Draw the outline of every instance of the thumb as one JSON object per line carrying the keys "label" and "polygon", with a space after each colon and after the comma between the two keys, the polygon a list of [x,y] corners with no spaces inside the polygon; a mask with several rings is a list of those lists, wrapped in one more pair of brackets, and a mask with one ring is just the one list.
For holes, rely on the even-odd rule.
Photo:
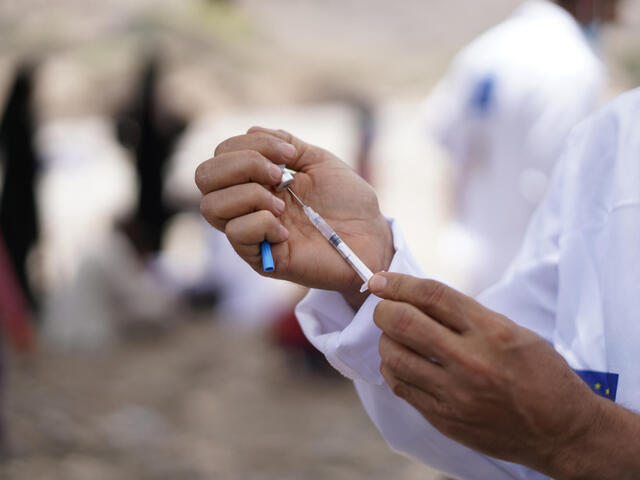
{"label": "thumb", "polygon": [[403,274],[383,272],[374,275],[369,282],[369,290],[380,298],[408,303],[416,307],[437,321],[461,332],[469,329],[469,320],[478,309],[483,307],[471,298],[440,282],[429,279],[423,279]]}

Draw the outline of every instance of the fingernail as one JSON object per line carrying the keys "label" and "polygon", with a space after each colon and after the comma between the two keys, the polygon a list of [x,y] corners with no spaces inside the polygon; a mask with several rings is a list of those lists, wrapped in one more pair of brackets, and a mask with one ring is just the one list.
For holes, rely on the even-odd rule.
{"label": "fingernail", "polygon": [[281,199],[277,197],[273,196],[272,198],[273,200],[273,204],[274,208],[278,214],[280,214],[284,211],[285,207],[285,202]]}
{"label": "fingernail", "polygon": [[385,277],[376,274],[370,279],[369,283],[369,287],[371,291],[381,291],[386,287],[387,283],[387,279]]}
{"label": "fingernail", "polygon": [[282,225],[280,225],[280,231],[282,235],[285,239],[288,239],[289,237],[289,231]]}
{"label": "fingernail", "polygon": [[296,150],[294,146],[288,143],[281,143],[279,146],[280,151],[284,157],[291,159],[295,157],[296,155]]}
{"label": "fingernail", "polygon": [[281,168],[277,165],[272,163],[271,162],[268,168],[269,172],[269,174],[274,181],[280,182],[282,178],[282,172]]}

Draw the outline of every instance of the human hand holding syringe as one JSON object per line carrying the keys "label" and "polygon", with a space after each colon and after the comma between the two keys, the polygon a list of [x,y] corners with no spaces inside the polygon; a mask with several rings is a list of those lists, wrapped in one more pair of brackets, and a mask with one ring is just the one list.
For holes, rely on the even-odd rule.
{"label": "human hand holding syringe", "polygon": [[[203,195],[201,210],[205,218],[216,228],[224,232],[237,253],[258,272],[270,277],[288,280],[305,286],[340,292],[352,307],[357,308],[366,297],[359,290],[370,273],[388,269],[394,253],[390,227],[380,211],[374,190],[349,167],[327,151],[305,143],[285,132],[252,127],[247,134],[231,138],[219,145],[213,158],[203,163],[196,173],[196,181]],[[318,228],[287,192],[275,192],[270,188],[276,186],[282,178],[282,171],[276,164],[283,164],[296,171],[294,189],[296,194],[320,213],[332,232],[338,232],[342,240],[341,254],[353,260],[359,258],[362,265],[357,275],[349,264],[335,254],[327,241],[316,232]],[[275,266],[272,272],[263,272],[260,245],[265,239],[271,244]]]}

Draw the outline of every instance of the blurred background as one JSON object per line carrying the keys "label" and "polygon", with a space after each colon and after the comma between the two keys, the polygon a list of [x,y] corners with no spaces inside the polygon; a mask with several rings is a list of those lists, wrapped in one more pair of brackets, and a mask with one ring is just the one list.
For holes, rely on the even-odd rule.
{"label": "blurred background", "polygon": [[[350,383],[331,371],[300,335],[292,309],[305,290],[286,283],[263,279],[240,261],[223,238],[199,217],[199,194],[192,179],[197,165],[211,156],[217,143],[254,125],[281,128],[337,154],[376,188],[384,214],[398,219],[424,271],[474,294],[468,259],[474,255],[473,235],[461,228],[451,201],[456,189],[452,154],[425,129],[425,100],[448,70],[456,53],[484,31],[505,19],[522,3],[517,0],[403,0],[325,0],[111,0],[1,0],[0,9],[0,311],[2,339],[0,479],[280,479],[307,478],[436,479],[439,474],[392,453],[367,418]],[[606,66],[607,80],[598,95],[598,103],[640,84],[640,0],[622,0],[617,22],[604,28],[595,50]],[[527,186],[540,178],[528,171]]]}

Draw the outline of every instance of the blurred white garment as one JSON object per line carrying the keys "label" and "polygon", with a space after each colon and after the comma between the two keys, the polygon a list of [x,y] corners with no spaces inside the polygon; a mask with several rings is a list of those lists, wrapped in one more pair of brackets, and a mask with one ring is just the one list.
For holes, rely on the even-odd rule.
{"label": "blurred white garment", "polygon": [[[520,252],[501,281],[478,298],[483,304],[534,331],[550,342],[575,371],[611,383],[606,387],[590,383],[594,390],[634,411],[640,411],[640,354],[638,347],[640,336],[640,181],[640,88],[624,95],[576,128],[556,169],[545,198],[533,217]],[[455,477],[468,480],[537,479],[546,477],[521,466],[493,459],[473,451],[441,435],[409,404],[392,394],[379,372],[378,346],[380,331],[373,322],[374,309],[380,299],[371,294],[355,315],[339,293],[313,289],[298,306],[296,312],[305,334],[338,370],[355,381],[358,392],[367,412],[392,448]],[[393,224],[395,255],[388,270],[423,277],[420,268],[406,247],[398,226]]]}
{"label": "blurred white garment", "polygon": [[42,235],[40,246],[42,253],[44,284],[46,290],[60,288],[60,284],[67,284],[77,276],[81,261],[95,248],[95,244],[110,233],[116,220],[122,217],[134,206],[136,193],[135,172],[127,151],[117,143],[113,122],[109,118],[97,116],[81,116],[66,118],[58,118],[46,122],[38,129],[37,142],[38,150],[44,161],[44,168],[38,183],[38,206],[41,213]]}
{"label": "blurred white garment", "polygon": [[477,293],[497,280],[517,251],[530,216],[546,189],[547,178],[570,130],[593,110],[601,96],[605,77],[603,66],[592,51],[579,25],[567,11],[549,1],[531,1],[524,4],[508,19],[479,37],[457,55],[448,72],[425,102],[424,109],[428,131],[450,154],[456,164],[457,176],[455,198],[456,219],[468,230],[467,237],[479,242],[473,249],[479,257],[469,268],[470,284],[464,286],[470,293]]}
{"label": "blurred white garment", "polygon": [[120,332],[134,329],[141,332],[162,329],[179,319],[179,300],[174,291],[166,288],[162,279],[157,277],[152,264],[142,263],[131,244],[124,235],[115,231],[96,245],[96,249],[80,260],[76,278],[69,284],[51,292],[46,302],[43,335],[45,342],[56,349],[93,351],[107,348],[116,341]]}

